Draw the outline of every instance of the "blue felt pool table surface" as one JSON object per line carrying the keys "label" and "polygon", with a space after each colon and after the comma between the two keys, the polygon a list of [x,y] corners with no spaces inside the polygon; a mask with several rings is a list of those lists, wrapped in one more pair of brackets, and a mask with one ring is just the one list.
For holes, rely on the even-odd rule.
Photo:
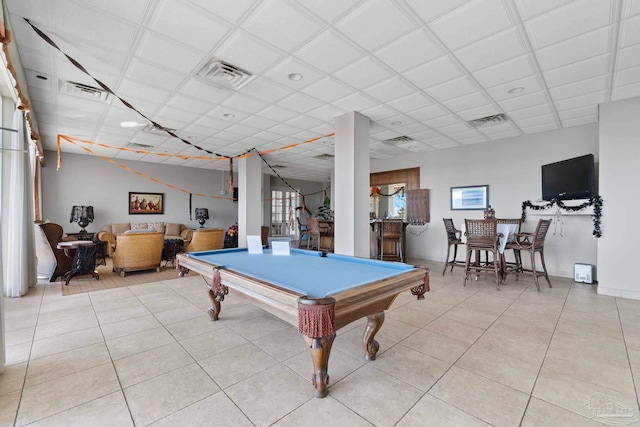
{"label": "blue felt pool table surface", "polygon": [[338,292],[405,273],[415,268],[406,264],[331,254],[322,257],[320,253],[314,251],[291,249],[291,255],[272,255],[271,250],[264,250],[262,254],[249,254],[246,248],[220,250],[189,253],[189,257],[218,267],[222,267],[305,295],[310,298],[322,298]]}

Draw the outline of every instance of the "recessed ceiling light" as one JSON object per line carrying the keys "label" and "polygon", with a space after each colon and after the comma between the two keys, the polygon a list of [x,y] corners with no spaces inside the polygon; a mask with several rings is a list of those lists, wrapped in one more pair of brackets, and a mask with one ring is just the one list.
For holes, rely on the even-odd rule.
{"label": "recessed ceiling light", "polygon": [[516,87],[509,90],[508,89],[508,93],[513,94],[522,92],[526,88],[522,87]]}
{"label": "recessed ceiling light", "polygon": [[126,128],[132,128],[134,127],[145,126],[145,124],[141,124],[135,121],[125,121],[120,123],[121,127]]}
{"label": "recessed ceiling light", "polygon": [[403,123],[400,121],[394,121],[390,123],[390,124],[394,126],[400,125]]}
{"label": "recessed ceiling light", "polygon": [[230,113],[227,113],[223,114],[224,117],[229,118],[234,118],[235,116],[234,114]]}
{"label": "recessed ceiling light", "polygon": [[302,79],[304,77],[299,73],[293,73],[288,75],[288,78],[293,81],[298,81]]}

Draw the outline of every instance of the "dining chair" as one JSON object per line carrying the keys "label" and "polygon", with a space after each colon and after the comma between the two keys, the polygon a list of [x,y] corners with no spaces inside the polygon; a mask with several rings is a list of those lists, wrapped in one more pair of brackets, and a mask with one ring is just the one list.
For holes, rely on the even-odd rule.
{"label": "dining chair", "polygon": [[[512,242],[515,240],[515,236],[521,231],[522,218],[497,218],[496,220],[498,224],[510,224],[517,225],[517,230],[512,234],[514,235],[504,236],[507,240],[507,244]],[[501,268],[503,272],[508,268],[513,270],[519,265],[520,261],[519,259],[520,253],[516,251],[513,251],[515,260],[514,262],[507,262],[505,254],[507,248],[505,245],[505,251],[501,255]]]}
{"label": "dining chair", "polygon": [[[548,274],[544,258],[544,244],[547,232],[550,227],[551,220],[540,219],[534,232],[532,233],[518,233],[515,240],[507,244],[506,248],[513,249],[516,254],[517,265],[514,271],[517,278],[519,274],[526,273],[532,273],[538,292],[540,292],[538,277],[543,275],[547,281],[551,289],[552,286]],[[523,267],[521,255],[522,250],[530,254],[531,269],[526,269]],[[543,271],[538,271],[536,267],[535,257],[535,253],[539,253],[540,258],[542,265]],[[508,273],[508,270],[505,270],[505,277]]]}
{"label": "dining chair", "polygon": [[[402,261],[403,259],[402,248],[401,241],[402,237],[403,219],[397,219],[385,219],[381,220],[378,238],[379,244],[379,259],[383,260]],[[394,252],[385,253],[385,242],[392,242],[394,248]]]}
{"label": "dining chair", "polygon": [[[444,275],[448,267],[451,266],[451,271],[453,271],[453,267],[457,266],[464,267],[466,264],[464,260],[457,260],[457,255],[458,245],[464,245],[461,239],[461,234],[460,230],[456,229],[453,222],[452,218],[442,218],[445,226],[445,230],[447,234],[447,253],[445,261],[445,265],[442,274]],[[449,259],[451,250],[453,246],[453,257],[451,260]]]}
{"label": "dining chair", "polygon": [[307,249],[313,248],[312,241],[315,240],[316,244],[316,249],[320,252],[320,244],[321,234],[319,222],[319,218],[310,218],[312,217],[306,219],[307,233]]}
{"label": "dining chair", "polygon": [[[498,245],[500,236],[497,232],[497,221],[493,220],[479,220],[465,219],[466,235],[466,255],[464,287],[474,269],[477,279],[479,272],[492,272],[495,276],[497,290],[500,290],[501,275],[499,267],[500,257]],[[487,259],[487,263],[481,263],[479,257],[481,251],[492,254],[492,259]],[[476,262],[471,265],[471,256],[474,251],[476,252]]]}
{"label": "dining chair", "polygon": [[308,231],[307,226],[306,224],[302,224],[299,217],[295,217],[298,225],[299,237],[298,248],[301,248],[303,243],[308,243]]}

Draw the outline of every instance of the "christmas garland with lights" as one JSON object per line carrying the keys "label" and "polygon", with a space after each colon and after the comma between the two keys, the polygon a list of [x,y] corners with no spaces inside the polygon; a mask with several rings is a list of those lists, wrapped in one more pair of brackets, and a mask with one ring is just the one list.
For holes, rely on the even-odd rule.
{"label": "christmas garland with lights", "polygon": [[558,199],[553,199],[545,205],[533,205],[529,200],[522,202],[522,221],[524,222],[526,218],[526,209],[530,208],[534,210],[543,210],[551,208],[555,205],[564,210],[574,212],[580,211],[590,206],[594,208],[592,216],[594,227],[592,235],[597,238],[602,236],[600,225],[601,221],[603,200],[600,196],[593,196],[587,201],[579,205],[571,206],[565,205],[563,201]]}

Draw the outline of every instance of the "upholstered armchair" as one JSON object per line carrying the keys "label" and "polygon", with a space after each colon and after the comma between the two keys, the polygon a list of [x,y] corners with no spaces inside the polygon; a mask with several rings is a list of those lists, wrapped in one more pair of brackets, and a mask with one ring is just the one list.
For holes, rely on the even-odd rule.
{"label": "upholstered armchair", "polygon": [[117,235],[117,247],[113,255],[113,270],[120,272],[121,277],[125,276],[126,272],[142,270],[155,269],[159,272],[162,259],[162,254],[164,239],[164,233],[160,232],[152,232],[134,233],[121,233]]}
{"label": "upholstered armchair", "polygon": [[225,231],[222,229],[196,229],[193,233],[191,241],[189,244],[185,244],[184,252],[192,252],[221,249],[224,247],[224,241]]}
{"label": "upholstered armchair", "polygon": [[188,228],[183,224],[175,223],[128,223],[116,223],[105,225],[97,235],[98,240],[106,242],[105,247],[105,255],[111,257],[117,246],[117,235],[132,230],[142,231],[153,230],[164,233],[164,239],[182,239],[186,243],[191,240],[192,230]]}
{"label": "upholstered armchair", "polygon": [[42,223],[40,226],[46,237],[56,259],[56,266],[54,271],[50,278],[50,282],[54,282],[57,278],[62,276],[71,269],[72,263],[72,259],[66,256],[63,250],[56,247],[61,240],[62,242],[63,230],[62,226],[54,223]]}

